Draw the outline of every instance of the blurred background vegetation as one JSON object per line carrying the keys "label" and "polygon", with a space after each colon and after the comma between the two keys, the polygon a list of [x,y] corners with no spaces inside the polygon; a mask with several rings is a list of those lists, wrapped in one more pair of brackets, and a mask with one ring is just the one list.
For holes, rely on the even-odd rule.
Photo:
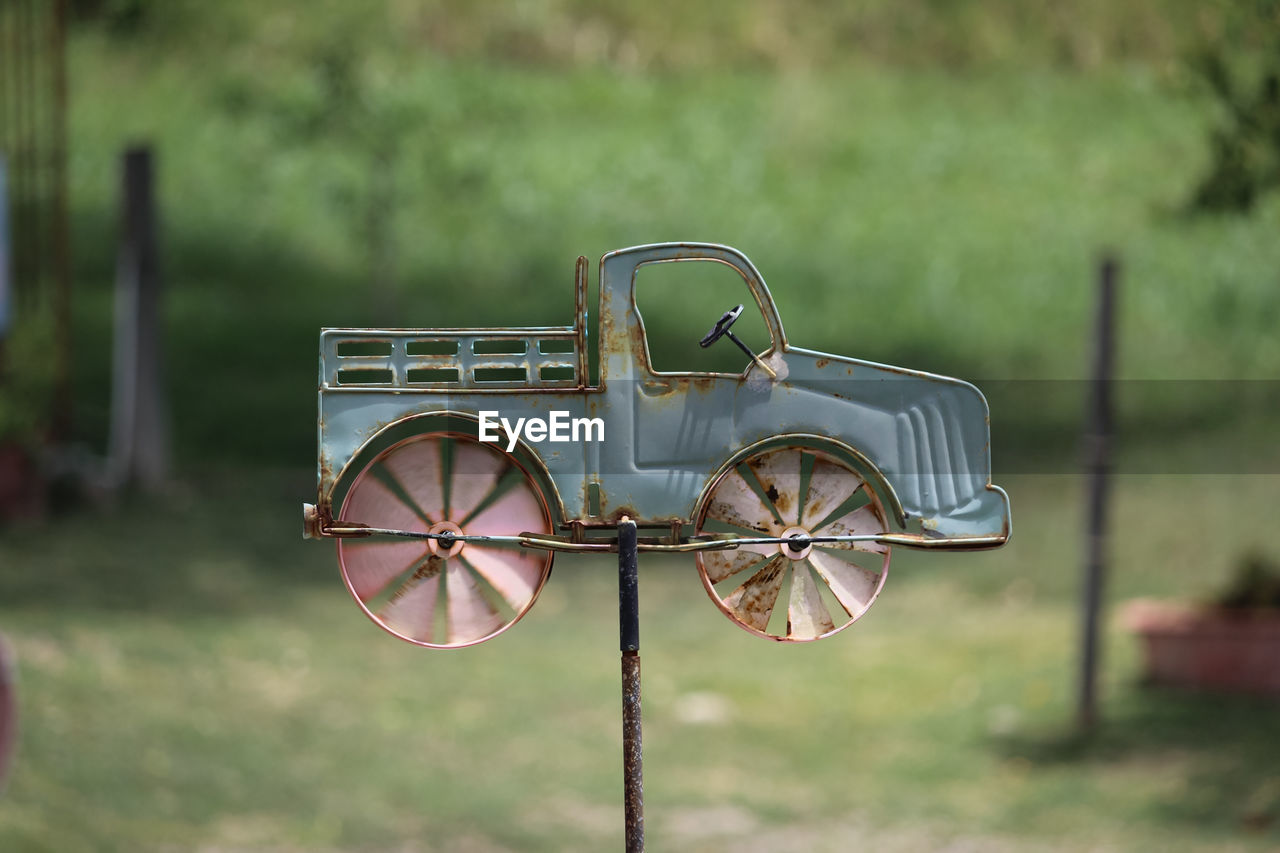
{"label": "blurred background vegetation", "polygon": [[[81,434],[96,445],[104,434],[119,151],[131,140],[150,140],[158,149],[176,448],[184,458],[303,464],[315,451],[308,431],[316,328],[322,325],[512,325],[568,322],[572,258],[645,242],[684,238],[735,244],[752,258],[774,290],[791,341],[806,346],[983,380],[1079,378],[1087,371],[1095,260],[1112,248],[1125,263],[1120,368],[1128,379],[1275,378],[1280,368],[1280,194],[1260,189],[1249,215],[1188,216],[1186,208],[1215,162],[1211,133],[1226,133],[1234,117],[1201,73],[1208,56],[1240,92],[1255,92],[1278,51],[1275,3],[1075,2],[1040,8],[1018,3],[627,3],[521,2],[502,9],[452,2],[264,4],[80,0],[71,46],[71,176],[76,254],[77,396]],[[1075,428],[1081,388],[1060,405],[1013,415]],[[691,294],[690,313],[714,319],[722,309]],[[1180,395],[1180,418],[1203,406]]]}
{"label": "blurred background vegetation", "polygon": [[[1280,52],[1280,3],[1098,0],[585,2],[74,0],[69,47],[76,439],[95,450],[106,445],[120,152],[133,141],[152,142],[159,158],[167,382],[181,482],[162,500],[133,499],[0,537],[0,621],[22,663],[24,745],[0,811],[0,849],[235,849],[592,850],[618,846],[621,824],[609,563],[565,559],[520,632],[469,652],[425,656],[380,635],[345,598],[326,548],[296,541],[298,503],[312,494],[317,336],[320,326],[567,324],[574,257],[646,242],[703,239],[740,247],[767,278],[792,343],[966,378],[992,390],[993,460],[1018,517],[1014,543],[993,554],[901,556],[879,605],[855,629],[811,648],[774,649],[721,621],[684,562],[643,576],[650,824],[655,849],[878,850],[1270,849],[1280,840],[1280,780],[1274,704],[1138,691],[1132,646],[1112,628],[1105,673],[1107,727],[1089,742],[1068,737],[1081,484],[1072,472],[1089,362],[1096,262],[1108,250],[1123,261],[1118,369],[1145,397],[1118,399],[1128,476],[1117,479],[1114,595],[1209,596],[1244,551],[1274,542],[1280,361],[1280,139],[1271,107]],[[726,306],[690,290],[676,310],[708,326]]]}

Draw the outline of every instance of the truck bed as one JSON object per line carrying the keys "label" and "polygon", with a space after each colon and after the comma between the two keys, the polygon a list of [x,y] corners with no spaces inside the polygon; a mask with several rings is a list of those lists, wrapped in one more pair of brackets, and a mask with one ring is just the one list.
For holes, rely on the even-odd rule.
{"label": "truck bed", "polygon": [[549,389],[575,389],[586,385],[585,328],[576,326],[465,329],[323,329],[321,335],[320,387],[325,391],[389,390],[422,392]]}

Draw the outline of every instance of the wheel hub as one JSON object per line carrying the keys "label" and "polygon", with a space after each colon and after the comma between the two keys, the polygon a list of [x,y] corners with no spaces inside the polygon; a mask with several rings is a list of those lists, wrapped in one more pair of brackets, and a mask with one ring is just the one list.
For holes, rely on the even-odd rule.
{"label": "wheel hub", "polygon": [[[448,558],[456,556],[463,548],[466,543],[462,539],[448,538],[444,539],[428,539],[428,546],[432,554]],[[451,537],[463,535],[463,531],[458,525],[448,521],[441,521],[432,526],[429,533]]]}
{"label": "wheel hub", "polygon": [[792,526],[782,532],[781,538],[794,541],[779,543],[779,552],[783,555],[794,561],[802,560],[808,557],[812,549],[812,545],[809,539],[809,530],[799,526]]}

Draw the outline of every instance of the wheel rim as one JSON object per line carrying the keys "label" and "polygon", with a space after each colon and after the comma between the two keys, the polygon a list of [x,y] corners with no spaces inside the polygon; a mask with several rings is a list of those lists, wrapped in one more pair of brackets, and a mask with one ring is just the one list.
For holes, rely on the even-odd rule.
{"label": "wheel rim", "polygon": [[[552,553],[477,543],[375,537],[338,540],[338,558],[346,586],[367,615],[380,627],[408,642],[431,648],[460,648],[488,640],[510,627],[530,609],[551,571]],[[481,535],[514,535],[522,532],[551,533],[550,515],[540,489],[512,456],[468,436],[434,432],[406,439],[381,452],[358,475],[343,500],[339,520],[408,531]]]}
{"label": "wheel rim", "polygon": [[[798,550],[788,545],[748,545],[734,550],[700,552],[695,557],[705,589],[723,613],[748,632],[782,642],[806,642],[831,636],[858,620],[873,604],[887,577],[891,549],[874,541],[832,544],[816,543]],[[828,454],[815,450],[787,447],[758,453],[721,475],[708,492],[698,519],[697,532],[779,537],[808,534],[815,536],[869,535],[888,531],[885,512],[877,495],[856,471]]]}

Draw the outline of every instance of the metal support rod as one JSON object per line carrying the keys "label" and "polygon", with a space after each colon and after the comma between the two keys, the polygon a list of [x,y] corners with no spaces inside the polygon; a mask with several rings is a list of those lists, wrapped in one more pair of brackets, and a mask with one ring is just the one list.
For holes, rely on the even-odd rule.
{"label": "metal support rod", "polygon": [[1088,476],[1087,519],[1087,553],[1082,600],[1081,652],[1077,712],[1077,725],[1084,731],[1092,729],[1097,720],[1097,673],[1101,650],[1099,631],[1099,612],[1101,608],[1106,575],[1104,560],[1110,434],[1112,427],[1112,403],[1110,392],[1114,355],[1114,307],[1118,264],[1114,258],[1108,257],[1102,261],[1099,277],[1099,291],[1092,396],[1086,439]]}
{"label": "metal support rod", "polygon": [[777,379],[777,373],[770,367],[757,355],[730,331],[726,329],[724,334],[734,343],[758,366],[772,378]]}
{"label": "metal support rod", "polygon": [[635,521],[625,518],[618,523],[619,583],[619,626],[622,685],[624,798],[626,853],[643,853],[644,841],[640,661],[639,652],[637,529]]}

